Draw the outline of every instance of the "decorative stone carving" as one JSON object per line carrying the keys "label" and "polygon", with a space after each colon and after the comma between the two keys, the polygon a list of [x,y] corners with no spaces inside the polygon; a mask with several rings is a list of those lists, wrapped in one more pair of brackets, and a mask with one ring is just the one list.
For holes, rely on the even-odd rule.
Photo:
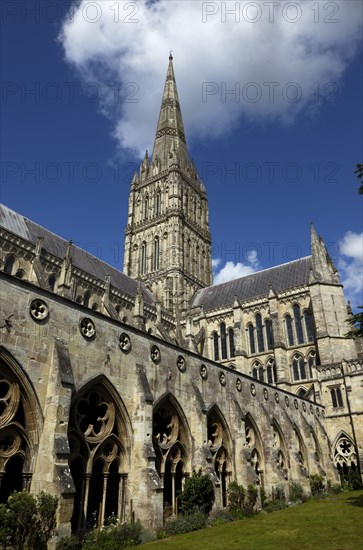
{"label": "decorative stone carving", "polygon": [[203,363],[200,368],[200,375],[203,380],[207,380],[208,376],[208,373],[207,368]]}
{"label": "decorative stone carving", "polygon": [[40,322],[45,321],[49,316],[49,309],[47,305],[43,300],[39,299],[35,299],[31,302],[29,312],[31,316],[35,321]]}
{"label": "decorative stone carving", "polygon": [[265,387],[263,391],[264,398],[267,402],[268,399],[268,391]]}
{"label": "decorative stone carving", "polygon": [[122,333],[119,338],[119,346],[122,352],[127,353],[130,351],[131,351],[131,340],[128,334],[126,333]]}
{"label": "decorative stone carving", "polygon": [[94,323],[91,319],[87,318],[83,318],[80,323],[80,331],[83,336],[88,339],[92,339],[95,336],[96,332],[95,324]]}
{"label": "decorative stone carving", "polygon": [[221,372],[219,376],[219,380],[221,385],[224,386],[226,385],[226,378],[225,373]]}
{"label": "decorative stone carving", "polygon": [[256,389],[255,384],[251,383],[250,389],[252,396],[255,396],[256,394]]}
{"label": "decorative stone carving", "polygon": [[150,355],[151,360],[155,363],[159,363],[161,359],[161,354],[159,348],[155,345],[151,346]]}
{"label": "decorative stone carving", "polygon": [[186,370],[186,363],[184,357],[180,355],[177,359],[177,367],[179,370],[179,371],[184,373]]}
{"label": "decorative stone carving", "polygon": [[241,392],[242,390],[242,382],[240,378],[237,378],[236,381],[236,388],[238,392]]}

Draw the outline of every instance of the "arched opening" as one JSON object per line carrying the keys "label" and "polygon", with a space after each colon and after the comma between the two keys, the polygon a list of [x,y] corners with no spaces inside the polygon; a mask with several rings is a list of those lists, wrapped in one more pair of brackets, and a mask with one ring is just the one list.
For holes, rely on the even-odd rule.
{"label": "arched opening", "polygon": [[12,274],[15,262],[15,257],[11,254],[12,255],[8,255],[5,259],[4,266],[4,272],[10,275]]}
{"label": "arched opening", "polygon": [[153,415],[153,443],[156,455],[156,468],[163,485],[163,496],[164,518],[177,515],[178,510],[178,506],[177,502],[178,494],[182,489],[184,478],[189,475],[188,470],[190,442],[190,432],[185,419],[176,401],[171,395],[167,395],[156,405]]}
{"label": "arched opening", "polygon": [[256,424],[250,415],[251,414],[247,414],[245,420],[245,429],[246,447],[248,451],[247,459],[251,469],[250,471],[253,482],[258,484],[263,488],[264,478],[263,476],[264,472],[264,451],[261,436]]}
{"label": "arched opening", "polygon": [[212,462],[217,480],[218,480],[220,505],[225,508],[228,503],[228,490],[231,473],[231,448],[230,437],[228,433],[226,425],[218,409],[214,406],[209,412],[207,416],[208,444],[212,457]]}
{"label": "arched opening", "polygon": [[39,416],[36,412],[38,408],[35,395],[31,386],[20,367],[15,360],[4,348],[0,348],[0,502],[5,502],[12,492],[30,488],[32,476],[32,459],[35,455],[38,439],[38,429]]}
{"label": "arched opening", "polygon": [[74,501],[73,514],[71,522],[73,532],[78,532],[95,527],[101,527],[107,523],[111,517],[118,521],[123,521],[125,517],[125,497],[127,485],[130,433],[129,424],[123,404],[119,402],[112,387],[107,380],[102,377],[79,392],[73,401],[70,414],[69,433],[69,439],[71,452],[69,463],[76,490]]}

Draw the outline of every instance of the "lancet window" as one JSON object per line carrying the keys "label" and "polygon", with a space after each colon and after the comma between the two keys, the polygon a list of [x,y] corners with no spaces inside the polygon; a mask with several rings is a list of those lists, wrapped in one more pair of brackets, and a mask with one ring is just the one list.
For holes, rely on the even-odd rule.
{"label": "lancet window", "polygon": [[164,399],[160,405],[156,407],[153,416],[153,443],[156,455],[156,466],[163,488],[164,516],[175,516],[178,512],[177,495],[182,489],[184,484],[184,480],[189,474],[189,451],[190,443],[186,423],[178,412],[176,406],[171,399]]}
{"label": "lancet window", "polygon": [[128,447],[129,437],[125,422],[126,414],[115,403],[109,392],[103,384],[99,383],[89,388],[76,397],[71,410],[69,430],[68,434],[71,453],[69,463],[76,490],[73,513],[71,521],[73,532],[78,532],[86,528],[97,527],[101,528],[111,517],[116,521],[125,521],[125,516],[129,451]]}
{"label": "lancet window", "polygon": [[221,416],[216,408],[213,408],[208,414],[207,418],[208,440],[208,445],[211,453],[216,479],[218,480],[219,490],[220,506],[227,507],[227,499],[230,476],[231,476],[230,465],[230,446],[226,428]]}

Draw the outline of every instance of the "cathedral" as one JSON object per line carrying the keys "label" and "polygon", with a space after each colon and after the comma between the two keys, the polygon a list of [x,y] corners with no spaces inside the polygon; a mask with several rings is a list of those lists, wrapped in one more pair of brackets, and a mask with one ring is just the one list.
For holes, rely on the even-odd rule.
{"label": "cathedral", "polygon": [[178,515],[178,495],[191,472],[201,469],[214,481],[216,510],[228,506],[229,483],[254,484],[271,498],[277,485],[284,488],[287,495],[290,482],[297,482],[309,493],[309,475],[317,474],[336,484],[352,471],[362,472],[363,365],[360,344],[347,338],[349,313],[340,280],[321,237],[311,228],[311,255],[219,285],[213,285],[207,192],[188,153],[172,59],[170,55],[152,156],[146,154],[131,184],[125,234],[124,273],[112,267],[4,205],[0,206],[0,274],[1,282],[0,353],[0,501],[5,502],[12,491],[25,488],[35,493],[44,490],[58,497],[58,536],[79,532],[96,525],[101,527],[111,515],[122,522],[134,517],[150,528],[161,527],[166,515]]}

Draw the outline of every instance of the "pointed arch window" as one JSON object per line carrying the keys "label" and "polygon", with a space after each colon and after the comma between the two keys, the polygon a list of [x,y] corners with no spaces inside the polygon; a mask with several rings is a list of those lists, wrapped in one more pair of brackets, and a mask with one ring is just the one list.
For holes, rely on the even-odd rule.
{"label": "pointed arch window", "polygon": [[223,321],[220,325],[221,345],[221,356],[222,360],[225,359],[227,359],[227,343],[226,330],[226,326],[224,322]]}
{"label": "pointed arch window", "polygon": [[213,334],[213,338],[214,356],[214,360],[217,361],[219,360],[219,337],[217,333],[216,332]]}
{"label": "pointed arch window", "polygon": [[89,304],[91,295],[90,291],[87,290],[84,294],[83,299],[83,304],[85,307],[89,307]]}
{"label": "pointed arch window", "polygon": [[312,378],[313,378],[313,367],[317,366],[316,365],[316,354],[315,350],[312,350],[309,354],[308,359],[308,363],[309,377]]}
{"label": "pointed arch window", "polygon": [[148,219],[149,209],[149,199],[147,194],[144,201],[144,219],[146,220]]}
{"label": "pointed arch window", "polygon": [[54,274],[53,274],[49,276],[48,283],[50,288],[53,293],[55,289],[56,279],[56,278]]}
{"label": "pointed arch window", "polygon": [[303,344],[304,342],[304,337],[302,324],[302,320],[300,307],[298,304],[294,304],[293,309],[294,318],[296,331],[297,341],[298,344]]}
{"label": "pointed arch window", "polygon": [[337,388],[333,388],[329,391],[331,392],[331,396],[333,408],[338,408],[343,407],[343,402],[341,390],[339,387],[335,387]]}
{"label": "pointed arch window", "polygon": [[229,342],[230,358],[235,357],[235,349],[234,336],[234,332],[232,328],[229,328],[228,333],[229,338]]}
{"label": "pointed arch window", "polygon": [[141,266],[140,264],[141,273],[143,276],[146,272],[147,258],[147,246],[146,242],[143,242],[141,248]]}
{"label": "pointed arch window", "polygon": [[267,382],[270,384],[275,384],[277,380],[276,372],[276,368],[274,360],[272,358],[268,360],[267,365],[266,371],[267,373]]}
{"label": "pointed arch window", "polygon": [[292,363],[293,377],[294,381],[302,380],[306,379],[306,372],[305,363],[303,357],[300,355],[295,355]]}
{"label": "pointed arch window", "polygon": [[154,246],[153,265],[153,270],[155,271],[159,270],[160,254],[160,243],[159,238],[157,235],[154,240]]}
{"label": "pointed arch window", "polygon": [[264,369],[262,364],[258,361],[254,363],[252,370],[252,376],[257,380],[264,382]]}
{"label": "pointed arch window", "polygon": [[267,349],[269,350],[273,349],[273,337],[272,326],[272,322],[270,319],[266,319],[265,324],[266,329],[266,333]]}
{"label": "pointed arch window", "polygon": [[313,320],[312,315],[310,311],[306,310],[304,313],[304,318],[306,333],[308,342],[313,342],[314,340],[314,335]]}
{"label": "pointed arch window", "polygon": [[250,349],[250,353],[252,354],[256,353],[255,338],[255,329],[253,325],[251,323],[248,327],[248,332]]}
{"label": "pointed arch window", "polygon": [[15,257],[12,255],[8,255],[5,260],[4,267],[4,272],[10,275],[11,275],[14,267],[15,261]]}
{"label": "pointed arch window", "polygon": [[155,211],[157,216],[159,216],[161,213],[161,193],[159,189],[156,194],[155,205]]}
{"label": "pointed arch window", "polygon": [[292,322],[291,316],[288,313],[285,318],[286,329],[288,344],[289,346],[293,346],[294,344],[294,338]]}
{"label": "pointed arch window", "polygon": [[256,314],[256,326],[257,338],[258,350],[259,352],[263,352],[265,351],[263,333],[262,318],[260,314]]}

